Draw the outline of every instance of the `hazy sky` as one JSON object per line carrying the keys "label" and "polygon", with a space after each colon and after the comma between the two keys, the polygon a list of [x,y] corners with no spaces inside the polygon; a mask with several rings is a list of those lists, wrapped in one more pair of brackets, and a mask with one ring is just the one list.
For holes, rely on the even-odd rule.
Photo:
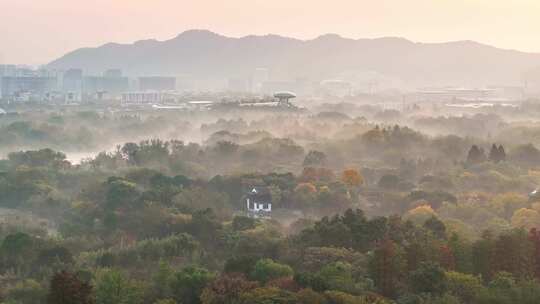
{"label": "hazy sky", "polygon": [[540,52],[540,0],[329,0],[117,0],[0,0],[0,62],[37,64],[46,63],[67,52],[83,46],[96,46],[109,42],[129,43],[142,39],[155,38],[161,40],[170,39],[186,29],[207,29],[223,34],[236,37],[251,34],[265,34],[272,33],[310,39],[325,33],[336,33],[349,38],[367,38],[383,36],[401,36],[415,41],[434,42],[457,40],[474,40],[501,47],[527,51]]}

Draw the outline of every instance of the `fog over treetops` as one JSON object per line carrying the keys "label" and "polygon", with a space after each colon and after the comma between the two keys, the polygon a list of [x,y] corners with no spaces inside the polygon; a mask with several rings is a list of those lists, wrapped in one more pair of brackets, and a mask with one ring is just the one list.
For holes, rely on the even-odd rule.
{"label": "fog over treetops", "polygon": [[[456,1],[397,0],[333,2],[295,0],[279,8],[279,1],[220,0],[197,12],[203,1],[90,1],[91,8],[68,4],[55,11],[54,1],[18,0],[16,8],[0,18],[0,36],[8,43],[0,48],[0,304],[540,304],[540,54],[498,48],[468,40],[439,43],[422,43],[396,37],[354,40],[330,33],[307,41],[275,35],[234,38],[205,30],[188,30],[169,40],[144,40],[129,44],[108,43],[99,47],[78,49],[41,67],[29,65],[46,55],[47,46],[64,53],[69,44],[69,31],[77,31],[77,46],[130,38],[127,32],[163,38],[151,25],[174,30],[187,27],[169,22],[211,25],[221,17],[251,33],[260,33],[265,18],[289,14],[301,27],[284,17],[272,20],[272,30],[298,34],[305,27],[348,33],[356,29],[386,34],[400,28],[400,35],[441,41],[450,37],[473,37],[502,46],[519,39],[532,46],[540,20],[540,7],[515,0],[505,8],[494,0]],[[37,56],[25,64],[3,63],[1,53],[16,45],[15,52],[33,51]],[[314,7],[333,18],[315,18]],[[47,30],[57,36],[40,34],[43,16]],[[228,26],[213,26],[223,33],[236,33]],[[67,26],[65,31],[53,29],[58,19]],[[23,33],[25,24],[37,28],[31,35]],[[444,14],[428,12],[428,1]],[[246,22],[229,11],[255,18]],[[530,9],[515,20],[520,7]],[[351,31],[341,31],[334,26],[344,24]],[[21,22],[5,22],[15,14]],[[160,6],[175,18],[159,13]],[[40,47],[29,48],[23,38]],[[10,31],[17,31],[17,39],[10,39]],[[302,22],[306,15],[316,23]],[[39,38],[51,40],[40,46]],[[423,27],[412,31],[419,21]]]}

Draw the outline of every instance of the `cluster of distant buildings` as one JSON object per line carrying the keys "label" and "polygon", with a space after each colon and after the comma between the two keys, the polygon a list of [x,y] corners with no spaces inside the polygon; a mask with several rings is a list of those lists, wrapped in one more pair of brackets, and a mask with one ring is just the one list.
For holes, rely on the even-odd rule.
{"label": "cluster of distant buildings", "polygon": [[157,76],[130,78],[124,75],[120,69],[111,69],[104,71],[102,75],[86,75],[82,69],[69,69],[64,71],[40,69],[36,70],[24,66],[8,65],[0,65],[0,99],[9,102],[40,102],[63,103],[79,103],[83,101],[122,99],[131,102],[141,102],[158,101],[163,92],[174,91],[176,87],[176,77]]}
{"label": "cluster of distant buildings", "polygon": [[493,86],[486,88],[477,88],[473,89],[469,88],[451,87],[427,88],[416,91],[416,102],[428,101],[457,102],[486,102],[499,103],[516,101],[525,99],[527,97],[526,92],[524,87],[512,86]]}
{"label": "cluster of distant buildings", "polygon": [[[128,77],[119,69],[107,69],[100,75],[87,75],[83,69],[75,68],[65,70],[39,69],[23,66],[0,64],[0,98],[2,102],[13,103],[34,102],[56,104],[79,104],[85,102],[112,100],[120,101],[124,104],[162,104],[169,104],[181,101],[186,96],[185,92],[179,92],[178,88],[184,85],[177,83],[177,77],[165,76],[154,76]],[[291,81],[276,81],[270,79],[269,70],[265,68],[259,68],[254,70],[250,78],[229,78],[224,84],[223,91],[232,92],[238,95],[245,93],[261,96],[271,96],[277,92],[297,92],[303,95],[314,94],[315,87],[313,83],[306,80],[298,79]],[[351,84],[344,81],[330,80],[317,83],[318,89],[336,96],[351,95]],[[276,101],[281,105],[289,105],[280,101]]]}
{"label": "cluster of distant buildings", "polygon": [[315,95],[322,96],[327,95],[340,97],[353,95],[353,87],[352,83],[342,80],[334,79],[319,81],[313,81],[303,78],[297,78],[293,80],[276,80],[271,78],[269,70],[265,68],[256,68],[250,77],[233,77],[228,79],[227,87],[228,91],[235,92],[249,92],[257,94],[270,95],[276,92],[285,91],[292,92],[296,92],[301,95]]}
{"label": "cluster of distant buildings", "polygon": [[[77,104],[85,102],[111,100],[120,101],[124,104],[149,104],[160,105],[184,102],[189,91],[195,89],[198,84],[190,84],[190,81],[197,81],[186,76],[176,77],[164,75],[132,77],[126,75],[119,69],[107,69],[99,75],[85,73],[83,69],[75,68],[65,70],[45,69],[33,69],[27,66],[0,64],[0,101],[5,102],[38,102],[56,104]],[[292,80],[276,80],[266,68],[256,68],[249,76],[229,78],[213,88],[221,92],[234,93],[236,97],[246,93],[261,96],[270,96],[278,92],[295,92],[302,96],[329,97],[345,97],[359,95],[374,95],[380,93],[378,81],[368,81],[354,84],[342,79],[330,79],[319,81],[312,81],[300,78]],[[475,89],[450,87],[422,88],[415,91],[393,92],[410,101],[419,102],[431,102],[435,101],[451,103],[462,102],[487,102],[496,104],[520,100],[540,95],[540,80],[535,82],[534,79],[540,79],[540,71],[539,76],[530,80],[523,86],[500,86]]]}

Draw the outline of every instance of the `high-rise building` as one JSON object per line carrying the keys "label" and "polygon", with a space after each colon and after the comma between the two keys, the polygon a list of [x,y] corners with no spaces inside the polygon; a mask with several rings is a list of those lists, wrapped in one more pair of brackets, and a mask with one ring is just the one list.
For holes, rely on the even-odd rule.
{"label": "high-rise building", "polygon": [[119,78],[123,76],[122,70],[120,69],[109,69],[105,71],[103,75],[104,78]]}
{"label": "high-rise building", "polygon": [[12,77],[16,76],[16,69],[17,71],[16,65],[4,64],[0,64],[0,77]]}
{"label": "high-rise building", "polygon": [[174,77],[153,76],[153,77],[138,77],[139,85],[139,89],[142,91],[172,91],[176,89],[176,78]]}
{"label": "high-rise building", "polygon": [[69,69],[64,73],[63,78],[63,90],[66,92],[82,92],[83,80],[83,73],[82,69]]}
{"label": "high-rise building", "polygon": [[82,100],[83,88],[83,73],[82,69],[70,69],[64,72],[62,85],[63,87],[63,91],[66,95],[66,102],[77,102]]}
{"label": "high-rise building", "polygon": [[36,76],[24,77],[11,76],[5,77],[5,76],[1,78],[0,91],[2,98],[10,98],[17,99],[24,95],[29,97],[28,99],[34,99],[42,100],[49,92],[56,90],[56,86],[57,82],[55,77],[40,77]]}
{"label": "high-rise building", "polygon": [[126,77],[89,76],[85,76],[83,83],[83,93],[86,95],[94,95],[99,92],[106,92],[110,96],[118,96],[122,93],[129,90],[129,79]]}

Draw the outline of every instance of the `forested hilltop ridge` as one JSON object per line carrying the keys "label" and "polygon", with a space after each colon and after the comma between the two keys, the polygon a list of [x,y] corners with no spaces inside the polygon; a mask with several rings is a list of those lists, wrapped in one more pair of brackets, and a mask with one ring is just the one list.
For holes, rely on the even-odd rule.
{"label": "forested hilltop ridge", "polygon": [[268,67],[276,79],[292,80],[302,78],[320,81],[354,73],[375,73],[386,79],[412,86],[434,86],[442,84],[460,86],[483,86],[487,84],[520,84],[524,75],[540,65],[540,54],[500,49],[472,41],[459,41],[443,43],[418,43],[395,37],[386,37],[375,39],[348,39],[335,34],[327,34],[307,41],[275,35],[257,36],[252,35],[239,38],[228,37],[204,30],[188,30],[169,40],[161,41],[150,39],[128,44],[109,43],[101,46],[77,49],[49,63],[47,68],[56,69],[82,68],[88,73],[98,75],[111,67],[121,68],[127,75],[185,75],[209,85],[217,81],[224,81],[233,74],[239,77],[251,76],[255,68]]}
{"label": "forested hilltop ridge", "polygon": [[[491,112],[466,115],[428,115],[424,112],[389,110],[375,106],[325,105],[303,114],[257,112],[193,113],[142,111],[113,113],[72,108],[11,112],[0,116],[0,304],[61,304],[84,303],[107,304],[279,304],[283,303],[322,304],[443,304],[540,303],[540,191],[540,124],[534,119],[540,112],[536,102],[529,102],[511,110],[494,107]],[[261,217],[248,199],[257,195],[264,197],[269,213]],[[86,151],[84,157],[72,157]]]}

